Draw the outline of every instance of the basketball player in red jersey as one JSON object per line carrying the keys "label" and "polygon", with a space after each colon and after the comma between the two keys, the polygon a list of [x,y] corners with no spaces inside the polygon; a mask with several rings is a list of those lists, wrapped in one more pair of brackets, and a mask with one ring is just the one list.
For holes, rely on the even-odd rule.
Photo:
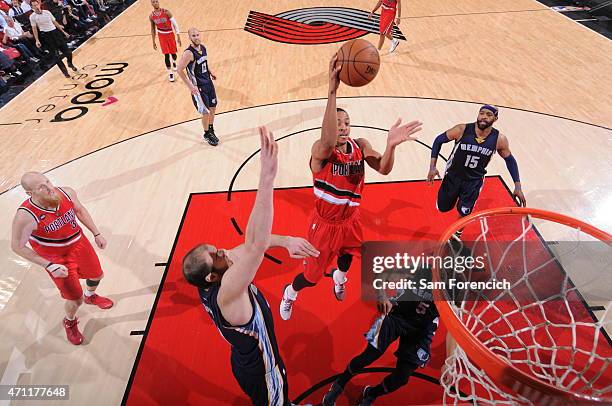
{"label": "basketball player in red jersey", "polygon": [[316,197],[315,209],[311,217],[308,235],[308,241],[320,251],[319,257],[305,258],[304,271],[296,276],[292,284],[286,286],[280,306],[281,317],[286,321],[290,318],[293,304],[300,290],[313,286],[319,281],[330,262],[336,257],[338,267],[332,271],[335,298],[340,301],[344,299],[346,278],[353,256],[359,254],[362,241],[362,227],[358,210],[364,183],[364,162],[378,172],[386,176],[393,169],[395,148],[403,142],[417,139],[411,135],[421,130],[421,123],[416,120],[401,126],[401,118],[391,127],[388,133],[386,150],[383,155],[372,148],[371,144],[364,138],[350,139],[350,120],[347,112],[336,107],[336,94],[339,84],[339,74],[341,67],[337,65],[337,55],[332,58],[329,67],[329,87],[328,100],[322,125],[321,136],[312,146],[310,164],[314,182],[314,193]]}
{"label": "basketball player in red jersey", "polygon": [[[44,268],[58,288],[63,299],[66,315],[63,321],[68,341],[75,345],[82,344],[83,336],[78,328],[77,309],[83,302],[97,306],[103,310],[114,306],[112,301],[95,293],[103,274],[98,257],[77,221],[81,221],[94,235],[96,245],[103,250],[107,243],[84,206],[80,203],[74,190],[67,187],[56,187],[42,174],[35,172],[28,172],[21,178],[21,184],[30,198],[23,202],[18,209],[13,221],[11,247],[14,252],[25,259]],[[79,279],[86,279],[87,288],[83,299],[83,292]],[[29,241],[31,248],[26,245]]]}
{"label": "basketball player in red jersey", "polygon": [[[153,45],[153,49],[157,51],[157,46],[155,40],[155,34],[158,34],[161,50],[165,57],[165,62],[169,77],[170,82],[174,82],[175,78],[174,72],[177,70],[176,62],[177,56],[177,43],[181,47],[180,31],[177,23],[171,12],[159,7],[159,0],[150,0],[154,9],[150,16],[151,33]],[[174,36],[176,33],[176,42]]]}
{"label": "basketball player in red jersey", "polygon": [[370,20],[374,13],[382,6],[380,17],[380,21],[379,30],[380,34],[378,46],[378,50],[381,50],[386,36],[391,42],[389,53],[394,52],[399,44],[399,40],[392,37],[392,32],[393,24],[395,19],[395,24],[399,26],[401,17],[401,0],[379,0],[377,4],[368,17]]}

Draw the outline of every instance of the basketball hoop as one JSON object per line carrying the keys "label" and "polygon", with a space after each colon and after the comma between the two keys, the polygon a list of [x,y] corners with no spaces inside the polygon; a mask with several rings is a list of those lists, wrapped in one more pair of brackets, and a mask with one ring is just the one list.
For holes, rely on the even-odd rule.
{"label": "basketball hoop", "polygon": [[[448,355],[441,379],[444,390],[444,404],[513,405],[612,404],[612,343],[608,334],[612,329],[612,297],[589,295],[589,301],[598,296],[597,317],[586,303],[583,289],[591,288],[599,282],[591,276],[609,274],[612,243],[611,235],[581,221],[559,214],[538,209],[513,207],[492,209],[475,213],[454,223],[441,236],[437,256],[442,257],[451,252],[457,254],[456,244],[462,245],[461,255],[481,256],[486,259],[486,278],[493,279],[507,278],[510,288],[494,289],[471,288],[462,290],[434,289],[437,307],[444,323],[457,345]],[[457,271],[434,266],[433,281],[442,284],[458,276]],[[482,280],[483,276],[469,270],[460,276],[464,280]],[[457,230],[463,230],[462,242],[449,243]],[[579,275],[571,272],[572,268],[580,270]],[[602,289],[609,291],[610,285]]]}

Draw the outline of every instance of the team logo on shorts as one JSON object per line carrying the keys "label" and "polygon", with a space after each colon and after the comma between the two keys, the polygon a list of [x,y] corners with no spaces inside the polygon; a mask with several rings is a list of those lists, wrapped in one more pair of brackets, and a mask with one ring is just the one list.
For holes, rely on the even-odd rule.
{"label": "team logo on shorts", "polygon": [[468,215],[470,213],[471,209],[468,207],[461,207],[461,211],[464,215]]}
{"label": "team logo on shorts", "polygon": [[[292,44],[312,45],[342,42],[361,37],[369,33],[379,34],[379,15],[373,15],[372,20],[368,19],[369,11],[342,7],[315,7],[288,11],[273,15],[250,10],[243,30],[273,41]],[[394,24],[392,34],[395,39],[407,40],[399,28]]]}

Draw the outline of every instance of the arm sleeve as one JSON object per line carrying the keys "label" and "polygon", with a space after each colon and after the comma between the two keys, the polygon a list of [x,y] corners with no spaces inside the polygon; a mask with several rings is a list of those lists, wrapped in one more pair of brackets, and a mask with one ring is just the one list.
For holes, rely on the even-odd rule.
{"label": "arm sleeve", "polygon": [[179,34],[180,32],[180,28],[179,30],[178,24],[173,16],[172,18],[170,18],[171,23],[174,30],[176,34]]}
{"label": "arm sleeve", "polygon": [[510,155],[504,158],[507,167],[514,182],[520,182],[520,179],[518,165],[516,159],[510,153]]}
{"label": "arm sleeve", "polygon": [[447,137],[446,132],[437,136],[434,141],[431,148],[431,158],[437,158],[438,155],[441,149],[442,144],[445,143],[452,141]]}

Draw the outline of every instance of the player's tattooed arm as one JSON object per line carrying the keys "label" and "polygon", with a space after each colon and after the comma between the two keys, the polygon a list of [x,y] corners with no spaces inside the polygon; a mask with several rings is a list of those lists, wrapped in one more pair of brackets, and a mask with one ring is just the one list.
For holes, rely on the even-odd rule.
{"label": "player's tattooed arm", "polygon": [[429,184],[433,184],[433,182],[436,177],[439,179],[441,178],[440,174],[436,166],[439,152],[442,144],[447,142],[459,140],[462,136],[466,126],[465,124],[458,124],[444,133],[439,135],[434,141],[432,146],[432,150],[429,169],[427,177]]}

